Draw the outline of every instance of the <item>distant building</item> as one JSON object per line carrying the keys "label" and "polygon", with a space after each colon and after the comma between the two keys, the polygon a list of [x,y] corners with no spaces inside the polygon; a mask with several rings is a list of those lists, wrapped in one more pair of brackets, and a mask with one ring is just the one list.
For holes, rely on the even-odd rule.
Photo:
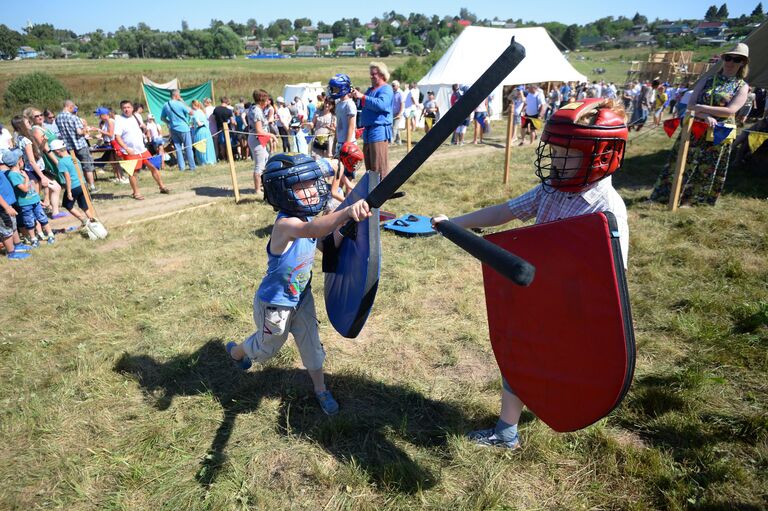
{"label": "distant building", "polygon": [[660,32],[669,35],[683,35],[691,32],[691,28],[687,24],[671,23],[664,24],[660,24],[655,28]]}
{"label": "distant building", "polygon": [[271,47],[262,48],[259,54],[262,55],[270,55],[268,56],[278,55],[279,53],[278,49],[273,46]]}
{"label": "distant building", "polygon": [[356,56],[356,51],[352,46],[348,45],[341,45],[335,52],[336,57],[352,57]]}
{"label": "distant building", "polygon": [[317,53],[316,49],[312,46],[302,45],[297,49],[296,54],[297,57],[316,57]]}
{"label": "distant building", "polygon": [[257,53],[260,51],[261,47],[261,41],[254,39],[250,40],[247,40],[245,44],[245,48],[247,53]]}
{"label": "distant building", "polygon": [[355,51],[356,50],[364,50],[365,48],[366,42],[365,44],[365,39],[361,37],[356,37],[358,38],[355,38],[352,45]]}
{"label": "distant building", "polygon": [[38,57],[38,52],[34,48],[27,46],[20,46],[17,51],[17,57],[21,59],[34,59]]}
{"label": "distant building", "polygon": [[620,44],[624,46],[630,46],[639,47],[652,45],[656,43],[653,35],[647,32],[636,34],[627,33],[616,41]]}
{"label": "distant building", "polygon": [[290,40],[285,40],[281,41],[280,46],[280,51],[284,53],[290,52],[291,53],[295,52],[296,48],[296,45],[295,41],[288,39]]}
{"label": "distant building", "polygon": [[328,47],[333,41],[333,33],[317,33],[317,47],[323,46]]}
{"label": "distant building", "polygon": [[693,29],[693,33],[699,37],[718,38],[724,38],[725,33],[729,28],[727,24],[722,22],[701,22]]}
{"label": "distant building", "polygon": [[300,28],[302,32],[307,34],[316,32],[317,30],[318,29],[314,26],[310,25]]}
{"label": "distant building", "polygon": [[107,58],[116,59],[128,59],[130,55],[126,52],[118,50],[113,51],[107,55]]}

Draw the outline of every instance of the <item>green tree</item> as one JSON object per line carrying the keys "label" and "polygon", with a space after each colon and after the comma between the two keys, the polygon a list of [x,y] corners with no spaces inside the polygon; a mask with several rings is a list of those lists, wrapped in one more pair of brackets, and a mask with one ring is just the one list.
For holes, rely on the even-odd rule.
{"label": "green tree", "polygon": [[395,48],[394,43],[390,40],[386,40],[382,42],[379,48],[379,57],[388,57],[394,52]]}
{"label": "green tree", "polygon": [[580,39],[580,28],[577,24],[572,24],[567,27],[562,36],[561,41],[569,50],[574,51],[578,48]]}
{"label": "green tree", "polygon": [[760,2],[751,13],[751,17],[761,19],[764,15],[762,3]]}
{"label": "green tree", "polygon": [[298,18],[294,20],[294,26],[295,30],[300,31],[303,27],[307,26],[311,26],[312,24],[311,20],[309,18],[303,17],[305,18]]}
{"label": "green tree", "polygon": [[344,22],[339,20],[339,21],[334,22],[331,28],[331,32],[335,38],[344,38],[347,34],[347,26]]}
{"label": "green tree", "polygon": [[471,21],[474,24],[477,20],[477,16],[466,8],[462,7],[459,14],[460,19]]}
{"label": "green tree", "polygon": [[9,28],[5,24],[0,24],[0,53],[4,54],[9,58],[13,58],[16,56],[18,49],[22,44],[23,38],[21,34]]}
{"label": "green tree", "polygon": [[647,17],[639,14],[639,12],[636,12],[631,21],[633,25],[644,25],[648,23]]}
{"label": "green tree", "polygon": [[40,108],[54,108],[60,106],[63,100],[67,99],[70,95],[69,91],[54,77],[46,73],[36,72],[31,74],[21,75],[9,83],[4,95],[5,106],[10,110],[20,110],[25,107],[33,104]]}
{"label": "green tree", "polygon": [[718,10],[716,5],[711,5],[707,10],[705,16],[705,20],[710,21],[714,21],[717,17]]}
{"label": "green tree", "polygon": [[724,20],[728,19],[729,15],[728,8],[727,10],[727,6],[724,2],[718,10],[716,16],[718,20]]}
{"label": "green tree", "polygon": [[223,57],[234,56],[242,53],[243,49],[243,44],[241,39],[229,26],[223,26],[214,30],[212,34],[213,51],[216,57]]}

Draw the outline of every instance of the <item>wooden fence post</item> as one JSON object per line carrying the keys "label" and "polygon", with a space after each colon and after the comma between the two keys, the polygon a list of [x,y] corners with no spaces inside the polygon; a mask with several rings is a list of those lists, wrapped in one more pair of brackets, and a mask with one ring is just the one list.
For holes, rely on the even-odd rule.
{"label": "wooden fence post", "polygon": [[407,152],[411,151],[412,138],[411,137],[411,119],[407,117],[405,118],[406,128],[406,148]]}
{"label": "wooden fence post", "polygon": [[681,191],[682,182],[690,141],[691,128],[694,121],[694,111],[686,113],[681,133],[681,141],[674,170],[672,185],[670,190],[670,194],[668,206],[668,210],[675,212],[678,208],[678,204]]}
{"label": "wooden fence post", "polygon": [[512,135],[514,115],[514,105],[512,101],[510,101],[509,107],[506,137],[505,158],[503,180],[503,184],[508,185],[510,161],[511,157]]}
{"label": "wooden fence post", "polygon": [[232,182],[235,195],[235,199],[236,203],[240,203],[240,195],[239,188],[235,171],[234,160],[232,150],[229,130],[228,123],[225,122],[223,125],[227,154]]}
{"label": "wooden fence post", "polygon": [[[91,213],[94,218],[98,218],[95,207],[92,202],[88,188],[87,182],[84,178],[84,176],[74,150],[70,150],[70,155],[72,159],[76,169],[79,179],[81,183],[81,188],[86,200],[87,205]],[[95,184],[95,172],[94,174],[94,186]],[[66,193],[66,189],[63,189],[64,193]]]}

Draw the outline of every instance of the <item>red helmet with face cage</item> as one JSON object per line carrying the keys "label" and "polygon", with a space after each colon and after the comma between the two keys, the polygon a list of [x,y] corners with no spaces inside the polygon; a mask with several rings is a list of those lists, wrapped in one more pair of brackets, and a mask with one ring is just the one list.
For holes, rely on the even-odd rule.
{"label": "red helmet with face cage", "polygon": [[[624,117],[610,108],[606,99],[592,98],[567,104],[554,113],[545,126],[537,151],[536,174],[543,182],[545,189],[555,189],[567,192],[579,192],[596,182],[614,173],[622,165],[628,132]],[[552,146],[558,146],[557,154],[553,154]]]}
{"label": "red helmet with face cage", "polygon": [[349,172],[354,172],[358,167],[364,158],[363,154],[359,147],[354,142],[345,142],[342,146],[340,150],[339,158],[345,168]]}

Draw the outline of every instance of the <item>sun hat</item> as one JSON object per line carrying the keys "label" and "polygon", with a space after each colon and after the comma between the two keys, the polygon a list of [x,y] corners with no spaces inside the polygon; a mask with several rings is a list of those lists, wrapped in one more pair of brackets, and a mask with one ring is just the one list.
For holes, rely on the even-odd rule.
{"label": "sun hat", "polygon": [[276,99],[277,103],[285,103],[285,101],[283,97],[282,96],[278,96]]}
{"label": "sun hat", "polygon": [[50,149],[54,151],[63,149],[66,147],[64,142],[59,139],[55,139],[50,142]]}
{"label": "sun hat", "polygon": [[736,55],[741,56],[746,58],[747,62],[749,61],[749,48],[747,44],[743,43],[738,43],[734,48],[721,54],[721,56],[728,55]]}

